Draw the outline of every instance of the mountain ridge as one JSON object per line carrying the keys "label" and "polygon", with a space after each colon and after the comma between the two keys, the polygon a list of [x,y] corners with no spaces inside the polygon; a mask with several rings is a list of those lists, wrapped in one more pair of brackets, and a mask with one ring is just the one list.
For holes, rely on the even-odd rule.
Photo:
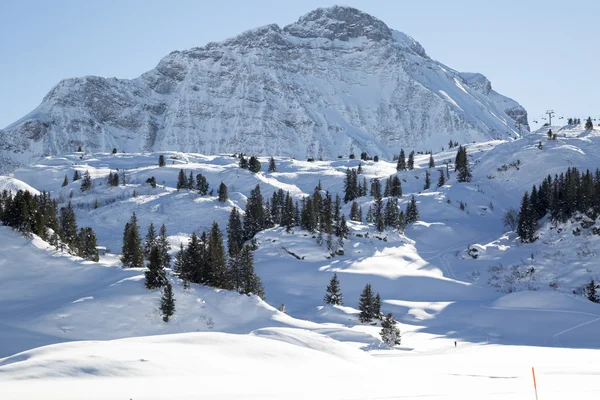
{"label": "mountain ridge", "polygon": [[528,130],[526,110],[516,102],[493,91],[490,82],[483,75],[461,73],[431,59],[420,44],[407,35],[392,29],[376,18],[353,8],[335,6],[314,10],[284,28],[272,24],[250,30],[232,38],[188,50],[172,52],[161,60],[155,68],[132,80],[90,76],[61,80],[44,98],[39,107],[0,132],[0,170],[6,172],[46,156],[72,151],[81,146],[88,151],[110,151],[113,147],[123,151],[177,150],[214,154],[240,152],[267,155],[334,158],[344,154],[365,152],[389,159],[401,149],[438,150],[450,140],[468,142],[519,136],[515,120]]}

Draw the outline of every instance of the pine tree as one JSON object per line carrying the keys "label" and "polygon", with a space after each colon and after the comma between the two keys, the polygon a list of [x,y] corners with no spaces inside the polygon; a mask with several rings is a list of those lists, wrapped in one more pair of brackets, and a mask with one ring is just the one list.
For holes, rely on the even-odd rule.
{"label": "pine tree", "polygon": [[343,297],[341,292],[340,283],[335,272],[329,283],[326,289],[326,293],[324,299],[325,304],[339,305],[343,305]]}
{"label": "pine tree", "polygon": [[378,292],[375,297],[374,301],[373,302],[373,317],[377,319],[381,319],[383,315],[381,312],[381,298],[379,292]]}
{"label": "pine tree", "polygon": [[246,204],[246,209],[244,223],[245,239],[250,240],[265,227],[265,214],[263,206],[263,197],[260,190],[260,186],[257,184],[255,188],[251,191]]}
{"label": "pine tree", "polygon": [[157,239],[155,229],[153,223],[151,223],[148,229],[148,230],[147,234],[145,238],[143,250],[144,256],[145,259],[149,259],[150,253],[152,249],[153,248],[157,246]]}
{"label": "pine tree", "polygon": [[150,251],[148,259],[147,269],[145,272],[145,285],[147,289],[154,289],[159,288],[167,284],[166,272],[164,268],[160,250],[157,246],[153,246]]}
{"label": "pine tree", "polygon": [[424,186],[424,190],[428,190],[429,189],[431,185],[430,174],[428,170],[426,170],[425,182]]}
{"label": "pine tree", "polygon": [[80,189],[83,192],[88,191],[92,189],[92,182],[90,174],[88,170],[86,170],[84,174]]}
{"label": "pine tree", "polygon": [[261,168],[261,164],[260,163],[256,157],[252,156],[249,161],[248,166],[248,168],[251,172],[256,173],[260,172]]}
{"label": "pine tree", "polygon": [[248,161],[244,156],[242,153],[240,156],[239,167],[242,169],[248,169]]}
{"label": "pine tree", "polygon": [[222,203],[226,202],[228,199],[228,190],[226,185],[222,182],[221,182],[219,186],[218,193],[218,201]]}
{"label": "pine tree", "polygon": [[411,151],[408,158],[407,165],[408,170],[413,170],[414,168],[414,151]]}
{"label": "pine tree", "polygon": [[536,223],[537,222],[533,214],[533,210],[532,210],[528,192],[525,192],[522,198],[521,206],[519,214],[518,224],[517,229],[517,233],[520,237],[522,243],[530,243],[535,241]]}
{"label": "pine tree", "polygon": [[352,204],[350,212],[350,219],[353,221],[362,222],[362,218],[359,218],[359,206],[357,202],[355,200]]}
{"label": "pine tree", "polygon": [[406,223],[410,224],[415,222],[419,220],[419,215],[417,205],[414,196],[412,196],[410,201],[407,205],[406,216]]}
{"label": "pine tree", "polygon": [[242,248],[244,241],[244,236],[242,224],[239,213],[237,207],[233,207],[229,217],[227,228],[228,238],[228,253],[230,257],[235,256]]}
{"label": "pine tree", "polygon": [[434,159],[432,154],[430,154],[429,162],[428,167],[430,168],[434,168],[435,166],[435,164]]}
{"label": "pine tree", "polygon": [[208,257],[205,272],[205,282],[210,286],[218,288],[228,289],[227,262],[222,238],[222,234],[217,223],[213,222],[208,239]]}
{"label": "pine tree", "polygon": [[125,268],[143,268],[143,251],[136,216],[134,212],[129,222],[126,225],[124,231],[122,253],[121,259],[122,263]]}
{"label": "pine tree", "polygon": [[269,160],[268,172],[273,173],[271,172],[276,172],[276,166],[274,158],[271,156]]}
{"label": "pine tree", "polygon": [[398,218],[396,227],[400,232],[404,232],[404,231],[406,227],[406,219],[405,215],[403,211],[400,211],[399,215],[398,213]]}
{"label": "pine tree", "polygon": [[209,185],[207,180],[206,177],[201,174],[197,174],[196,177],[196,189],[198,190],[199,194],[203,196],[208,194],[209,189]]}
{"label": "pine tree", "polygon": [[83,258],[90,261],[99,262],[99,256],[97,248],[97,240],[96,236],[94,232],[89,226],[85,228],[80,228],[77,240],[78,255]]}
{"label": "pine tree", "polygon": [[403,149],[401,149],[398,159],[396,168],[398,172],[399,171],[403,171],[406,170],[406,165],[405,154]]}
{"label": "pine tree", "polygon": [[437,184],[438,187],[444,186],[446,181],[445,176],[443,169],[439,169],[440,176],[439,176]]}
{"label": "pine tree", "polygon": [[347,224],[346,219],[344,215],[342,215],[338,224],[336,228],[336,235],[341,238],[344,239],[348,238],[349,230]]}
{"label": "pine tree", "polygon": [[116,154],[117,152],[117,148],[113,148],[112,150],[112,154]]}
{"label": "pine tree", "polygon": [[163,290],[163,294],[161,300],[160,309],[162,313],[164,322],[168,322],[170,318],[175,312],[175,301],[171,284],[167,283]]}
{"label": "pine tree", "polygon": [[194,172],[190,171],[186,184],[185,188],[186,188],[189,190],[193,190],[195,186],[195,183],[193,173]]}
{"label": "pine tree", "polygon": [[585,127],[586,130],[592,130],[593,128],[593,123],[591,119],[591,117],[587,117],[589,118],[586,120]]}
{"label": "pine tree", "polygon": [[591,301],[595,303],[600,303],[600,298],[598,297],[597,290],[597,286],[594,281],[593,278],[585,287],[585,296]]}
{"label": "pine tree", "polygon": [[401,344],[401,335],[400,330],[396,327],[397,323],[392,313],[388,313],[383,319],[381,323],[382,328],[380,332],[380,335],[383,342],[390,347]]}
{"label": "pine tree", "polygon": [[67,186],[69,182],[67,176],[65,175],[62,185],[62,187],[63,187]]}
{"label": "pine tree", "polygon": [[402,188],[400,180],[398,176],[394,176],[391,182],[390,195],[397,198],[402,197]]}
{"label": "pine tree", "polygon": [[159,155],[159,159],[158,163],[159,167],[163,167],[167,164],[165,164],[165,159],[164,155]]}
{"label": "pine tree", "polygon": [[360,161],[356,171],[356,174],[359,175],[363,173],[362,165],[362,161],[361,163]]}
{"label": "pine tree", "polygon": [[171,249],[170,243],[168,239],[166,228],[163,223],[159,232],[159,236],[157,240],[157,245],[159,249],[161,257],[163,262],[163,267],[168,268],[171,261],[171,257],[169,253]]}
{"label": "pine tree", "polygon": [[183,169],[182,168],[179,172],[178,177],[177,184],[176,186],[177,190],[184,189],[187,187],[187,181],[186,176]]}
{"label": "pine tree", "polygon": [[66,207],[62,207],[60,211],[59,221],[60,233],[59,235],[61,240],[71,249],[74,250],[77,244],[77,223],[75,214],[70,201]]}
{"label": "pine tree", "polygon": [[74,173],[72,181],[74,182],[80,179],[80,176],[78,170],[75,170]]}
{"label": "pine tree", "polygon": [[381,198],[381,197],[375,199],[373,206],[373,219],[376,225],[377,231],[379,232],[383,232],[385,227],[385,223],[383,209],[383,202]]}
{"label": "pine tree", "polygon": [[358,309],[360,310],[359,319],[360,323],[369,323],[373,320],[374,316],[374,302],[375,300],[373,295],[372,288],[370,284],[367,283],[360,296]]}
{"label": "pine tree", "polygon": [[456,158],[455,164],[457,172],[457,178],[458,182],[470,182],[472,177],[468,160],[466,148],[459,146]]}
{"label": "pine tree", "polygon": [[331,256],[334,256],[335,252],[333,236],[330,232],[327,236],[326,245],[329,252]]}
{"label": "pine tree", "polygon": [[243,287],[240,293],[243,294],[254,294],[264,299],[265,293],[260,279],[254,270],[254,264],[253,255],[250,246],[246,245],[241,251],[239,256],[241,272],[243,283]]}

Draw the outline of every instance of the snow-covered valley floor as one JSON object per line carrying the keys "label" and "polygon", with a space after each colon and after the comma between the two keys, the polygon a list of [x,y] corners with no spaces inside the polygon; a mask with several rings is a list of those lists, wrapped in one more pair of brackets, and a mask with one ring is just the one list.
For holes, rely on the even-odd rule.
{"label": "snow-covered valley floor", "polygon": [[[158,154],[75,154],[49,158],[15,172],[14,177],[0,177],[0,188],[47,190],[64,202],[72,200],[80,226],[91,226],[109,252],[98,264],[57,252],[39,238],[27,239],[5,227],[0,227],[0,388],[3,399],[200,399],[405,399],[426,397],[445,399],[534,399],[531,368],[535,366],[540,399],[593,398],[600,396],[600,307],[571,292],[600,274],[595,254],[600,251],[600,237],[587,231],[575,237],[572,233],[576,220],[557,228],[546,223],[539,227],[540,239],[532,244],[520,244],[501,222],[505,210],[517,207],[522,194],[549,174],[559,173],[571,167],[596,169],[600,164],[600,139],[595,131],[555,127],[559,140],[546,142],[543,131],[517,141],[468,144],[474,181],[457,184],[453,174],[445,186],[436,188],[438,169],[431,169],[433,188],[422,190],[429,155],[416,155],[414,171],[396,172],[395,162],[362,162],[366,179],[399,174],[404,194],[400,202],[402,209],[414,193],[421,217],[402,234],[390,230],[378,234],[372,225],[349,222],[350,236],[344,246],[344,255],[327,258],[327,252],[307,231],[275,228],[258,233],[255,267],[265,286],[266,300],[195,285],[185,291],[177,277],[169,276],[175,290],[176,312],[172,320],[164,324],[158,310],[159,291],[144,289],[143,269],[122,269],[118,260],[124,224],[135,211],[144,234],[148,224],[165,225],[174,250],[195,231],[207,230],[215,219],[223,231],[232,206],[244,207],[249,192],[259,183],[266,199],[280,187],[298,198],[311,193],[318,182],[333,194],[342,193],[345,168],[359,165],[359,159],[309,162],[277,158],[277,172],[253,174],[237,167],[237,158],[166,152],[167,166],[158,168]],[[382,312],[394,312],[402,333],[402,344],[391,350],[379,340],[379,327],[357,322],[358,297],[366,282],[382,295]],[[179,169],[205,174],[212,189],[222,181],[229,187],[229,202],[174,188]],[[344,297],[344,307],[323,306],[324,288],[336,271]],[[488,283],[502,281],[515,264],[518,268],[535,268],[535,276],[497,289]],[[65,174],[71,180],[74,170],[91,172],[95,189],[82,195],[77,181],[61,188]],[[118,170],[127,174],[127,186],[109,187],[104,180],[110,171]],[[455,157],[454,149],[433,155],[438,166]],[[366,196],[358,200],[365,211],[374,198]],[[153,175],[159,186],[153,189],[144,182]],[[276,310],[283,302],[288,314]],[[348,216],[350,203],[342,209]],[[268,160],[261,159],[264,172]]]}

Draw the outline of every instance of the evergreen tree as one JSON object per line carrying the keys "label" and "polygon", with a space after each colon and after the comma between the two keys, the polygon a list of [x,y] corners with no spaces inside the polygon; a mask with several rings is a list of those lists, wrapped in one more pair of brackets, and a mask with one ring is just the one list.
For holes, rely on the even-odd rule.
{"label": "evergreen tree", "polygon": [[66,207],[62,207],[60,211],[59,221],[60,233],[59,235],[61,240],[71,249],[74,250],[77,244],[77,223],[75,214],[70,201]]}
{"label": "evergreen tree", "polygon": [[69,182],[67,176],[65,175],[62,185],[62,187],[63,187],[67,186]]}
{"label": "evergreen tree", "polygon": [[222,182],[221,182],[219,186],[218,193],[218,201],[222,203],[226,202],[228,199],[228,190],[226,185]]}
{"label": "evergreen tree", "polygon": [[261,164],[260,163],[256,157],[252,156],[249,161],[248,168],[251,172],[256,173],[260,172],[261,168]]}
{"label": "evergreen tree", "polygon": [[331,256],[334,256],[335,252],[333,236],[330,232],[327,236],[326,245],[329,252]]}
{"label": "evergreen tree", "polygon": [[164,155],[159,155],[159,159],[158,163],[159,167],[164,167],[166,165],[165,160],[165,159]]}
{"label": "evergreen tree", "polygon": [[78,255],[83,258],[90,261],[99,262],[99,257],[97,247],[97,240],[96,236],[94,232],[89,226],[85,228],[80,228],[77,240]]}
{"label": "evergreen tree", "polygon": [[134,212],[129,222],[126,225],[124,231],[122,253],[121,259],[122,263],[125,268],[143,268],[143,251],[137,223],[137,218]]}
{"label": "evergreen tree", "polygon": [[180,277],[185,280],[196,283],[206,284],[205,278],[206,274],[205,272],[207,260],[206,237],[205,233],[202,234],[202,239],[198,238],[197,234],[193,232],[183,255],[183,261],[180,274]]}
{"label": "evergreen tree", "polygon": [[230,257],[237,255],[242,248],[244,241],[244,235],[243,228],[239,213],[237,207],[233,207],[229,217],[227,228],[228,238],[228,253]]}
{"label": "evergreen tree", "polygon": [[430,168],[434,168],[435,166],[434,158],[433,157],[431,153],[430,155],[428,167]]}
{"label": "evergreen tree", "polygon": [[408,158],[407,165],[408,170],[413,170],[414,168],[414,151],[411,151]]}
{"label": "evergreen tree", "polygon": [[456,160],[455,164],[457,173],[457,178],[458,182],[470,182],[472,177],[468,160],[466,148],[460,145],[457,153]]}
{"label": "evergreen tree", "polygon": [[445,175],[443,169],[439,169],[440,176],[439,176],[437,184],[438,187],[444,186],[446,181],[445,179]]}
{"label": "evergreen tree", "polygon": [[398,172],[399,171],[403,171],[406,170],[406,163],[405,154],[403,149],[401,149],[398,159],[396,168]]}
{"label": "evergreen tree", "polygon": [[208,258],[205,272],[206,278],[205,280],[209,286],[225,289],[228,289],[228,281],[227,262],[222,238],[222,234],[217,223],[213,222],[208,239]]}
{"label": "evergreen tree", "polygon": [[359,218],[359,206],[357,202],[355,200],[352,204],[350,212],[350,219],[353,221],[362,222],[362,218]]}
{"label": "evergreen tree", "polygon": [[159,288],[167,284],[166,272],[164,268],[160,250],[157,246],[153,246],[150,251],[148,259],[147,269],[145,272],[145,285],[147,289],[154,289]]}
{"label": "evergreen tree", "polygon": [[591,301],[595,303],[600,303],[600,298],[598,297],[597,290],[597,286],[594,281],[593,278],[585,287],[585,296]]}
{"label": "evergreen tree", "polygon": [[374,178],[371,184],[370,196],[371,195],[375,199],[379,199],[382,197],[381,190],[381,186],[380,182],[378,178]]}
{"label": "evergreen tree", "polygon": [[276,164],[274,158],[271,156],[269,160],[268,172],[276,172]]}
{"label": "evergreen tree", "polygon": [[248,169],[248,161],[244,156],[242,153],[240,156],[239,167],[242,169]]}
{"label": "evergreen tree", "polygon": [[241,272],[243,283],[243,287],[240,293],[243,294],[254,294],[264,299],[265,293],[260,279],[254,270],[254,264],[253,255],[250,246],[246,245],[241,251],[239,256]]}
{"label": "evergreen tree", "polygon": [[383,342],[390,347],[401,344],[401,335],[400,330],[396,327],[397,323],[392,313],[388,313],[383,319],[381,323],[382,328],[380,332],[380,335]]}
{"label": "evergreen tree", "polygon": [[336,235],[341,238],[344,239],[348,238],[349,230],[347,226],[346,219],[344,215],[342,215],[336,229]]}
{"label": "evergreen tree", "polygon": [[186,182],[186,188],[189,190],[193,190],[195,187],[195,183],[193,173],[194,172],[190,171],[188,178]]}
{"label": "evergreen tree", "polygon": [[112,150],[112,154],[116,154],[117,152],[117,148],[113,148]]}
{"label": "evergreen tree", "polygon": [[373,206],[373,219],[376,226],[378,232],[383,232],[385,227],[384,213],[383,206],[383,202],[381,197],[375,199]]}
{"label": "evergreen tree", "polygon": [[257,233],[263,229],[265,225],[265,214],[263,206],[263,198],[260,190],[260,186],[257,184],[255,188],[250,193],[250,195],[247,200],[244,222],[245,239],[252,239],[255,235]]}
{"label": "evergreen tree", "polygon": [[373,158],[374,163],[375,162],[378,162],[379,160],[378,154],[377,156],[376,154]]}
{"label": "evergreen tree", "polygon": [[356,174],[359,175],[363,173],[362,165],[362,161],[361,163],[360,161],[356,171]]}
{"label": "evergreen tree", "polygon": [[343,305],[343,297],[341,292],[340,283],[335,272],[329,283],[326,289],[326,293],[324,299],[325,304],[339,305]]}
{"label": "evergreen tree", "polygon": [[398,176],[394,176],[391,181],[390,196],[396,197],[397,198],[402,197],[402,188],[400,180]]}
{"label": "evergreen tree", "polygon": [[412,196],[410,201],[407,205],[406,214],[406,223],[410,224],[415,222],[419,220],[419,215],[417,206],[415,198]]}
{"label": "evergreen tree", "polygon": [[175,301],[171,284],[167,283],[163,290],[163,294],[161,300],[160,309],[162,313],[164,322],[168,322],[170,318],[175,312]]}
{"label": "evergreen tree", "polygon": [[80,179],[80,176],[78,170],[75,170],[72,181],[74,182]]}
{"label": "evergreen tree", "polygon": [[196,177],[196,188],[198,191],[200,195],[207,195],[209,190],[209,185],[207,180],[206,177],[201,174],[197,174]]}
{"label": "evergreen tree", "polygon": [[187,187],[187,181],[186,176],[183,169],[182,168],[179,172],[178,177],[177,184],[176,186],[177,190],[184,189]]}
{"label": "evergreen tree", "polygon": [[90,174],[88,170],[86,170],[84,174],[80,189],[83,192],[88,191],[92,189],[92,182]]}
{"label": "evergreen tree", "polygon": [[360,296],[358,309],[360,310],[359,321],[362,323],[369,323],[375,318],[374,311],[374,298],[372,288],[370,284],[367,283]]}
{"label": "evergreen tree", "polygon": [[403,211],[400,211],[399,215],[398,213],[398,218],[396,227],[400,232],[404,232],[404,231],[406,227],[406,219],[405,215]]}
{"label": "evergreen tree", "polygon": [[157,243],[163,263],[163,265],[166,269],[170,266],[171,257],[169,253],[171,249],[171,246],[168,239],[166,228],[163,223],[160,229],[159,234],[157,239]]}
{"label": "evergreen tree", "polygon": [[383,315],[381,312],[381,298],[379,292],[378,292],[375,297],[374,301],[373,302],[373,314],[374,318],[379,319],[381,320]]}
{"label": "evergreen tree", "polygon": [[150,253],[152,249],[152,248],[157,246],[157,239],[155,229],[153,223],[151,223],[148,229],[147,235],[146,235],[143,248],[144,257],[145,259],[149,259]]}
{"label": "evergreen tree", "polygon": [[[173,271],[178,274],[179,274],[180,279],[185,280],[185,250],[183,245],[184,244],[180,242],[180,247],[176,255],[174,260]],[[191,280],[189,276],[187,276],[187,281]]]}
{"label": "evergreen tree", "polygon": [[528,192],[525,192],[522,199],[517,229],[517,233],[520,237],[522,243],[530,243],[535,241],[536,224],[536,220],[534,216]]}
{"label": "evergreen tree", "polygon": [[426,175],[425,179],[424,190],[428,190],[429,189],[431,185],[430,174],[428,170],[426,170]]}
{"label": "evergreen tree", "polygon": [[586,130],[592,130],[593,128],[593,123],[591,119],[591,117],[587,117],[589,118],[586,120],[585,127]]}

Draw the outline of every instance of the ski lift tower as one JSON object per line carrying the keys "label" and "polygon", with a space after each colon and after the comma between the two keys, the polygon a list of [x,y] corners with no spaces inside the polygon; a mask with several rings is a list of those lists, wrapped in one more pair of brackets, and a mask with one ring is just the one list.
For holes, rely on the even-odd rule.
{"label": "ski lift tower", "polygon": [[549,121],[548,120],[549,126],[551,126],[551,120],[554,115],[555,114],[553,110],[547,110],[546,113],[548,115]]}

